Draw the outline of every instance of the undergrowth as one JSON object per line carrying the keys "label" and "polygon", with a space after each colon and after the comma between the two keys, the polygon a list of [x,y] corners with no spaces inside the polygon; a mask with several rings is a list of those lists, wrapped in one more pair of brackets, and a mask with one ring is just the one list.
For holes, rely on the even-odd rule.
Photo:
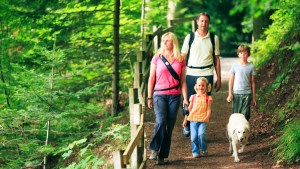
{"label": "undergrowth", "polygon": [[300,160],[300,117],[299,113],[300,97],[300,76],[299,78],[300,70],[300,42],[300,26],[298,21],[300,16],[300,4],[296,1],[290,1],[282,0],[279,4],[278,8],[271,17],[273,21],[272,25],[264,32],[265,38],[254,43],[254,51],[255,63],[259,70],[262,81],[258,82],[260,90],[258,90],[259,102],[264,103],[260,107],[260,111],[264,112],[266,116],[272,117],[272,124],[278,128],[274,131],[279,131],[279,138],[273,142],[275,149],[272,153],[278,164],[299,164]]}

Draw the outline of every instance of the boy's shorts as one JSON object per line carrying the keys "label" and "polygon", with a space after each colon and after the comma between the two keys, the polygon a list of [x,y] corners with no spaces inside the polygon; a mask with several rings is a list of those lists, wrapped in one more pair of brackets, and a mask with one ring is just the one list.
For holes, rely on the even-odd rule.
{"label": "boy's shorts", "polygon": [[244,114],[247,120],[249,121],[250,117],[250,110],[252,99],[252,95],[250,94],[233,94],[232,111],[232,113],[239,113]]}

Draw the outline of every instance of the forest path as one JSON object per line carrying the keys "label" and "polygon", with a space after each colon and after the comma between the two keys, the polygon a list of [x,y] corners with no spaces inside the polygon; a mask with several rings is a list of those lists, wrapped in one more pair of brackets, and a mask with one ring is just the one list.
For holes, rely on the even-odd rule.
{"label": "forest path", "polygon": [[[212,108],[213,110],[211,119],[207,128],[208,152],[208,157],[193,158],[191,152],[191,147],[190,138],[184,138],[182,132],[182,126],[183,116],[180,108],[178,113],[177,120],[173,133],[169,159],[165,159],[166,163],[165,165],[156,165],[156,161],[147,159],[146,168],[152,169],[153,168],[168,168],[172,169],[181,168],[214,168],[230,169],[239,168],[272,168],[272,161],[268,155],[270,148],[269,143],[270,139],[268,136],[260,137],[255,137],[251,134],[250,141],[250,145],[246,146],[244,151],[245,152],[239,155],[241,162],[239,163],[234,163],[232,158],[228,151],[228,141],[226,137],[226,127],[231,111],[231,104],[226,101],[228,93],[228,87],[229,71],[232,64],[238,62],[238,58],[221,58],[221,65],[222,87],[219,92],[213,92],[212,96],[214,101]],[[148,159],[150,154],[149,145],[150,140],[153,133],[155,118],[153,110],[147,109],[145,127],[146,139],[147,157]],[[250,126],[252,120],[255,120],[255,111],[250,120]]]}

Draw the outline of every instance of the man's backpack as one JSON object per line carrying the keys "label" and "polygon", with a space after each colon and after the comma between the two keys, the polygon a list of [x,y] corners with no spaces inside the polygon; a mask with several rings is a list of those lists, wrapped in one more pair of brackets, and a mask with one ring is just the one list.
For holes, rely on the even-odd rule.
{"label": "man's backpack", "polygon": [[[213,59],[213,64],[215,65],[216,60],[215,57],[215,34],[210,32],[210,38],[213,48],[213,55],[212,53]],[[186,61],[186,65],[188,65],[188,61],[190,53],[190,49],[192,44],[194,40],[195,32],[191,32],[190,35],[189,44],[189,48]]]}

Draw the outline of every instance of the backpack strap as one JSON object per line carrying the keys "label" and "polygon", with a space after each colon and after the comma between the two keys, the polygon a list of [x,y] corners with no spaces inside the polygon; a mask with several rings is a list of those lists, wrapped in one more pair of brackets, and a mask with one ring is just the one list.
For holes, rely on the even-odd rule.
{"label": "backpack strap", "polygon": [[196,36],[194,34],[196,33],[192,32],[190,34],[189,44],[189,48],[186,60],[186,65],[188,65],[188,62],[190,53],[190,49],[192,44],[194,40],[194,36]]}
{"label": "backpack strap", "polygon": [[213,64],[216,65],[215,51],[215,34],[211,32],[210,33],[210,38],[213,48],[213,54],[212,52],[213,60]]}
{"label": "backpack strap", "polygon": [[[212,57],[213,55],[213,65],[217,64],[216,63],[215,54],[215,34],[211,32],[210,33],[210,39],[212,44],[213,50]],[[190,53],[190,49],[192,44],[194,40],[195,34],[195,32],[191,32],[190,35],[189,44],[189,48],[186,60],[186,64],[188,67],[188,62]],[[200,67],[194,67],[190,66],[190,68],[202,69],[209,68],[212,66],[210,65],[206,66]]]}

